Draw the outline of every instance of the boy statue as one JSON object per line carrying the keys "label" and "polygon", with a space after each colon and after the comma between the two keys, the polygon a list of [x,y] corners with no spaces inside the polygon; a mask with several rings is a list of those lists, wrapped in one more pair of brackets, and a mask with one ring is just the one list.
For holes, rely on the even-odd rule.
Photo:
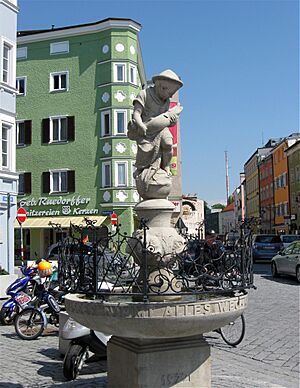
{"label": "boy statue", "polygon": [[[166,70],[152,78],[154,85],[141,91],[137,97],[133,100],[134,109],[132,119],[128,125],[128,138],[137,142],[136,169],[134,176],[136,180],[138,192],[144,199],[157,198],[166,198],[169,193],[171,187],[170,164],[172,156],[172,135],[168,127],[175,125],[183,108],[179,104],[170,109],[170,99],[179,89],[183,84],[179,77],[171,70]],[[163,185],[168,188],[165,191]]]}

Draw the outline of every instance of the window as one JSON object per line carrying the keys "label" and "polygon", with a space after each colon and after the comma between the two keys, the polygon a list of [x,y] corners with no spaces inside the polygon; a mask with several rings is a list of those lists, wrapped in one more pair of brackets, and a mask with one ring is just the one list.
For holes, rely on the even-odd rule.
{"label": "window", "polygon": [[58,171],[56,172],[51,172],[50,175],[51,178],[50,183],[50,192],[67,192],[67,172],[65,171]]}
{"label": "window", "polygon": [[1,139],[2,139],[1,143],[2,151],[2,168],[6,168],[7,169],[10,167],[9,152],[10,131],[11,127],[5,124],[2,124],[2,135]]}
{"label": "window", "polygon": [[69,41],[62,41],[64,42],[60,42],[52,43],[50,45],[50,54],[57,54],[68,53],[69,51]]}
{"label": "window", "polygon": [[75,192],[75,171],[71,170],[53,170],[48,172],[44,172],[42,175],[42,183],[43,193],[58,193]]}
{"label": "window", "polygon": [[27,172],[25,173],[21,173],[20,172],[19,177],[18,194],[22,195],[26,194],[30,194],[32,190],[31,189],[31,173]]}
{"label": "window", "polygon": [[109,136],[111,133],[110,115],[110,111],[105,111],[101,112],[101,135],[104,136]]}
{"label": "window", "polygon": [[31,144],[31,142],[32,124],[30,120],[25,120],[27,121],[20,121],[16,122],[16,145],[18,146],[22,146]]}
{"label": "window", "polygon": [[19,77],[17,78],[16,79],[16,88],[18,92],[18,95],[22,95],[25,96],[26,94],[26,77]]}
{"label": "window", "polygon": [[27,47],[19,47],[21,48],[17,48],[17,54],[16,52],[17,60],[26,59],[27,59]]}
{"label": "window", "polygon": [[52,117],[43,119],[42,124],[42,143],[57,143],[69,141],[75,141],[75,116],[59,116],[57,117]]}
{"label": "window", "polygon": [[126,69],[125,64],[117,63],[115,63],[114,66],[114,81],[117,82],[126,82],[126,76],[125,78],[126,73]]}
{"label": "window", "polygon": [[118,134],[125,135],[126,133],[127,113],[126,111],[127,110],[115,110],[115,134]]}
{"label": "window", "polygon": [[51,128],[52,126],[50,133],[50,142],[58,142],[67,141],[67,118],[65,117],[63,118],[52,118],[51,121]]}
{"label": "window", "polygon": [[137,82],[137,71],[135,66],[131,65],[129,67],[129,77],[130,83],[135,84],[136,86]]}
{"label": "window", "polygon": [[102,187],[111,187],[111,163],[109,162],[106,162],[102,163]]}
{"label": "window", "polygon": [[3,44],[3,49],[2,56],[3,54],[2,63],[2,81],[8,84],[11,82],[11,74],[12,68],[11,70],[12,62],[12,46],[6,43]]}
{"label": "window", "polygon": [[122,187],[127,186],[127,180],[128,182],[127,175],[127,162],[116,162],[115,172],[116,186],[118,187]]}
{"label": "window", "polygon": [[67,91],[68,89],[68,72],[60,72],[58,73],[51,73],[50,76],[50,91]]}

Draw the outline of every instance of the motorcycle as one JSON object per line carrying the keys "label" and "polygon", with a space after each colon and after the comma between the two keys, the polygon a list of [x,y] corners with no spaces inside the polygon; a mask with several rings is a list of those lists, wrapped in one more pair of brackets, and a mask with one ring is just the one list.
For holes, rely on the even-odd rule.
{"label": "motorcycle", "polygon": [[39,283],[40,285],[40,278],[37,273],[37,269],[34,267],[29,267],[24,264],[21,268],[21,271],[24,276],[15,280],[6,290],[6,294],[10,296],[10,299],[5,302],[2,307],[0,311],[0,321],[2,325],[8,325],[12,323],[15,317],[34,297],[36,288]]}
{"label": "motorcycle", "polygon": [[62,330],[62,338],[66,340],[71,340],[69,347],[65,355],[63,363],[63,372],[64,376],[68,381],[76,379],[83,366],[84,362],[91,360],[91,353],[93,353],[96,358],[106,358],[106,351],[107,343],[111,337],[100,332],[91,330],[75,321],[71,318],[68,318]]}
{"label": "motorcycle", "polygon": [[49,323],[58,326],[59,322],[59,313],[61,310],[61,305],[57,302],[62,300],[64,293],[58,291],[50,288],[51,284],[51,277],[50,281],[46,281],[38,285],[36,291],[37,296],[31,305],[27,305],[23,310],[16,315],[14,322],[16,333],[21,339],[28,340],[34,340],[40,336]]}

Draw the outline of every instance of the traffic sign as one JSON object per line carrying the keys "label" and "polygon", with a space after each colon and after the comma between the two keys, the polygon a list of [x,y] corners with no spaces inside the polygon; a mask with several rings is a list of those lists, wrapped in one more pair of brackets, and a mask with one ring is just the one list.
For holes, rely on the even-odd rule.
{"label": "traffic sign", "polygon": [[112,213],[111,218],[111,223],[112,225],[116,225],[117,223],[117,215],[114,213]]}
{"label": "traffic sign", "polygon": [[27,213],[25,209],[22,207],[18,209],[17,214],[17,218],[20,223],[21,223],[25,222],[27,217]]}

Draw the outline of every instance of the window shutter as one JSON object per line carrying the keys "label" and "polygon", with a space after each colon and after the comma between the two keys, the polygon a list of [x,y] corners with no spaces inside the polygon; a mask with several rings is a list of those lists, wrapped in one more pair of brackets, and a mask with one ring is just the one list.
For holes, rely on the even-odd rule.
{"label": "window shutter", "polygon": [[68,174],[68,192],[75,192],[75,171],[73,170],[67,172]]}
{"label": "window shutter", "polygon": [[69,116],[67,117],[68,129],[68,141],[74,141],[75,139],[75,117],[73,116]]}
{"label": "window shutter", "polygon": [[43,172],[42,177],[42,192],[45,193],[49,193],[50,191],[50,172]]}
{"label": "window shutter", "polygon": [[42,120],[42,143],[49,143],[50,139],[50,119],[48,118],[46,118]]}
{"label": "window shutter", "polygon": [[26,145],[28,145],[32,144],[32,122],[31,120],[27,120],[24,122],[25,130],[25,136],[24,140]]}
{"label": "window shutter", "polygon": [[31,179],[31,173],[29,172],[25,173],[24,174],[24,193],[27,194],[31,194],[32,190]]}

